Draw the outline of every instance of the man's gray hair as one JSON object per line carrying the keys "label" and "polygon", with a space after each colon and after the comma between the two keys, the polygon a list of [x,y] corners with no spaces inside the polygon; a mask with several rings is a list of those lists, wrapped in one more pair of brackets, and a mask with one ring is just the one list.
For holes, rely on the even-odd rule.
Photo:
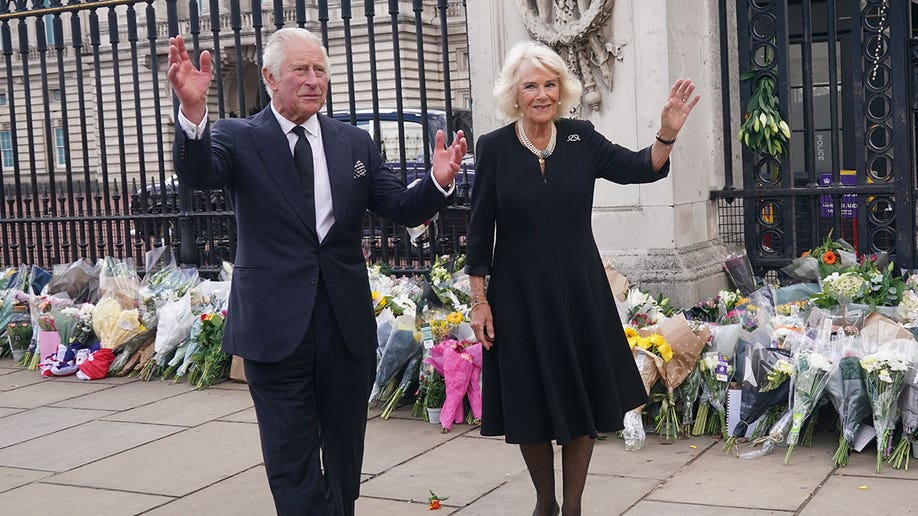
{"label": "man's gray hair", "polygon": [[[294,41],[305,41],[311,43],[315,43],[322,51],[326,73],[330,75],[330,62],[328,54],[320,38],[307,29],[296,27],[287,27],[274,32],[269,38],[264,48],[263,55],[263,68],[276,78],[279,77],[281,67],[285,59],[284,48],[286,43]],[[273,97],[273,92],[264,77],[262,77],[269,97]]]}

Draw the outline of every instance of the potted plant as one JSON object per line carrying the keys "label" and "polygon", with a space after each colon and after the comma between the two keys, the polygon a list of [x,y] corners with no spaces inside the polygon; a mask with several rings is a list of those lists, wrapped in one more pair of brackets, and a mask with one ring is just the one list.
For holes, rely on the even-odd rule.
{"label": "potted plant", "polygon": [[441,374],[433,371],[427,380],[425,392],[424,405],[426,409],[428,421],[432,424],[439,424],[439,416],[446,397],[445,386],[445,381]]}

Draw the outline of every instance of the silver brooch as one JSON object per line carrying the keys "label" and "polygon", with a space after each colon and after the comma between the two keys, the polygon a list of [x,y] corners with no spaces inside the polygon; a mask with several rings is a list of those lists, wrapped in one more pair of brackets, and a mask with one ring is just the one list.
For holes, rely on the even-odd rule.
{"label": "silver brooch", "polygon": [[579,134],[572,134],[568,136],[567,141],[569,142],[573,142],[580,141],[580,137]]}

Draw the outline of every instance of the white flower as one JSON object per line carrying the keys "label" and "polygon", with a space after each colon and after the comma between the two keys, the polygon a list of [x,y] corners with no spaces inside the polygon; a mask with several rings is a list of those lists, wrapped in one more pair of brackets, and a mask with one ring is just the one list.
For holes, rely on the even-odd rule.
{"label": "white flower", "polygon": [[[898,314],[909,322],[915,323],[914,322],[918,321],[918,294],[913,290],[908,290],[904,293],[897,310]],[[917,276],[911,276],[910,279]]]}
{"label": "white flower", "polygon": [[841,273],[833,273],[823,280],[824,290],[838,299],[854,300],[862,296],[868,284],[863,277],[856,273],[851,272]]}
{"label": "white flower", "polygon": [[880,366],[880,362],[873,353],[860,359],[860,364],[863,369],[867,372],[872,372]]}
{"label": "white flower", "polygon": [[893,383],[893,381],[892,377],[891,377],[888,369],[884,368],[885,369],[882,369],[878,375],[878,378],[882,381],[886,383]]}
{"label": "white flower", "polygon": [[632,308],[639,307],[648,303],[653,303],[653,298],[648,294],[640,291],[637,287],[629,289],[626,298],[627,307]]}
{"label": "white flower", "polygon": [[790,362],[783,359],[779,359],[774,366],[774,370],[779,373],[782,373],[788,375],[792,375],[794,372],[794,366]]}

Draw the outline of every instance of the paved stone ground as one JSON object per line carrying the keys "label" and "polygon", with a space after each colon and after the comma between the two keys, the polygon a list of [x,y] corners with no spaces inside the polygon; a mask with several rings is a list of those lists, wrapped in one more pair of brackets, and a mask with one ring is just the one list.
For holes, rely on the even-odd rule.
{"label": "paved stone ground", "polygon": [[[70,378],[46,379],[0,359],[0,514],[11,516],[47,514],[88,515],[271,515],[273,509],[262,464],[252,403],[244,385],[227,382],[201,392],[173,382],[108,379],[89,383]],[[893,515],[917,513],[913,489],[918,488],[918,460],[910,472],[885,467],[880,475],[873,472],[873,453],[853,454],[848,468],[831,468],[836,436],[818,433],[813,447],[796,449],[790,466],[782,464],[783,450],[753,462],[723,455],[719,442],[705,436],[661,446],[651,434],[645,447],[637,453],[624,452],[623,442],[613,436],[597,443],[584,499],[586,515],[812,515],[847,514]],[[517,448],[498,439],[481,437],[476,428],[461,424],[445,435],[436,426],[412,419],[404,409],[385,422],[372,408],[368,413],[368,431],[362,490],[356,508],[360,516],[421,515],[493,516],[530,515],[535,496]],[[439,513],[430,513],[425,505],[428,489],[448,497]],[[560,450],[556,462],[560,487]]]}

